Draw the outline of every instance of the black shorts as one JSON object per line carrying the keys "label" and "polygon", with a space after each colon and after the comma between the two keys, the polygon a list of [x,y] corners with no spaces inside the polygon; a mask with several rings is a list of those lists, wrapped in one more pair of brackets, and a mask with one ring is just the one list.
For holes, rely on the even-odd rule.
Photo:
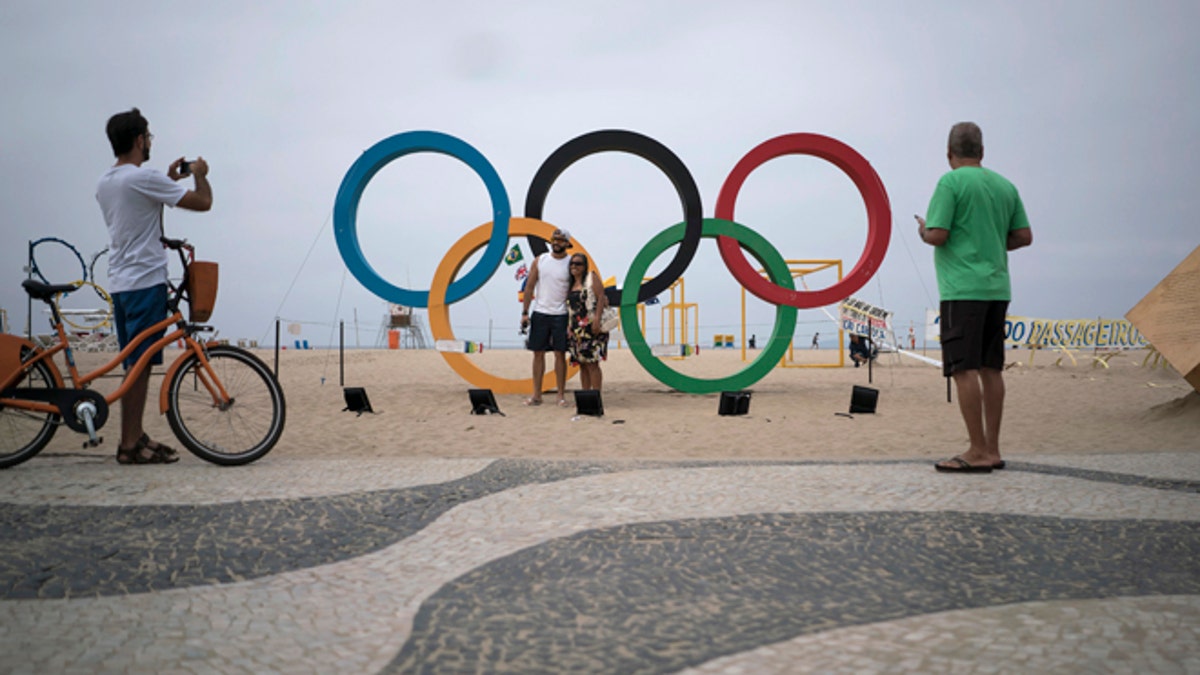
{"label": "black shorts", "polygon": [[530,324],[527,347],[531,351],[540,352],[551,351],[564,353],[567,349],[567,338],[568,314],[548,315],[537,312],[533,312],[530,318]]}
{"label": "black shorts", "polygon": [[1008,301],[980,301],[959,300],[940,302],[940,332],[944,375],[983,368],[1003,369],[1005,357],[1004,348],[1004,333]]}

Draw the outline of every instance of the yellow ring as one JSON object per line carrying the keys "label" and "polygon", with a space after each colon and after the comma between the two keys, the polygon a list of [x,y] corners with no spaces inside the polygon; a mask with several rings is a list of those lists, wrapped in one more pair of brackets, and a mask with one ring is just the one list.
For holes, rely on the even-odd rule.
{"label": "yellow ring", "polygon": [[[492,223],[488,222],[470,231],[454,244],[443,258],[436,271],[430,288],[428,310],[431,334],[434,340],[455,340],[450,323],[449,308],[445,301],[446,292],[454,276],[471,255],[488,243],[492,229]],[[440,352],[448,364],[465,380],[476,387],[490,389],[499,394],[512,394],[531,393],[533,384],[532,377],[521,379],[509,379],[496,376],[482,370],[468,359],[464,353]],[[551,224],[533,218],[509,218],[509,236],[535,235],[549,241],[556,228]],[[556,386],[554,371],[552,367],[544,376],[541,391],[553,390]],[[572,253],[580,252],[592,259],[585,248],[572,238]],[[578,371],[578,367],[568,364],[567,379],[573,377]]]}
{"label": "yellow ring", "polygon": [[100,296],[108,305],[108,310],[107,317],[103,319],[99,322],[91,325],[85,326],[77,324],[70,320],[67,315],[62,313],[59,303],[64,294],[60,293],[55,296],[54,304],[64,322],[77,330],[86,331],[96,330],[103,327],[111,325],[111,321],[113,314],[113,303],[111,297],[104,288],[93,282],[80,280],[72,282],[78,289],[84,286],[90,286],[94,287]]}

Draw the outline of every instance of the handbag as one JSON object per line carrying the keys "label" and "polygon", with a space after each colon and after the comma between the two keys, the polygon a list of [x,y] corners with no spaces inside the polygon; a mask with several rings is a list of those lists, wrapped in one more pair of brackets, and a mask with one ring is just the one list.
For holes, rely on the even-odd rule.
{"label": "handbag", "polygon": [[619,312],[617,308],[609,306],[602,311],[600,325],[600,332],[605,333],[609,333],[615,330],[619,327],[620,321]]}
{"label": "handbag", "polygon": [[[601,334],[607,334],[619,328],[620,322],[619,311],[617,307],[607,306],[601,313],[599,327],[595,330]],[[585,294],[589,296],[592,295],[590,287],[585,284],[584,289]],[[590,272],[589,275],[594,275],[594,272]],[[591,304],[590,298],[587,304]]]}

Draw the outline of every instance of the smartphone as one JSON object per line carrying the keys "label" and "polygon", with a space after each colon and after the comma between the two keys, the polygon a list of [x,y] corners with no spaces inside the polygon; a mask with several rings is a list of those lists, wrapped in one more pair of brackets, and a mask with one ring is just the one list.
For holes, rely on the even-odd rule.
{"label": "smartphone", "polygon": [[190,174],[190,166],[191,162],[187,160],[183,160],[180,164],[179,171],[181,175],[186,175]]}

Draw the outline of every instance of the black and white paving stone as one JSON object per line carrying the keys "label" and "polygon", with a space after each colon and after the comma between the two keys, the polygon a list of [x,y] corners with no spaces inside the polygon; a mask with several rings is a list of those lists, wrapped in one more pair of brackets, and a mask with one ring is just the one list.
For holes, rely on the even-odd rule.
{"label": "black and white paving stone", "polygon": [[41,458],[0,475],[0,672],[680,672],[772,672],[912,669],[1079,669],[1184,672],[1200,669],[1200,460],[1189,453],[1026,458],[990,475],[940,476],[926,462],[830,463],[298,460],[274,457],[244,471],[215,469],[198,462],[135,469],[78,458]]}

